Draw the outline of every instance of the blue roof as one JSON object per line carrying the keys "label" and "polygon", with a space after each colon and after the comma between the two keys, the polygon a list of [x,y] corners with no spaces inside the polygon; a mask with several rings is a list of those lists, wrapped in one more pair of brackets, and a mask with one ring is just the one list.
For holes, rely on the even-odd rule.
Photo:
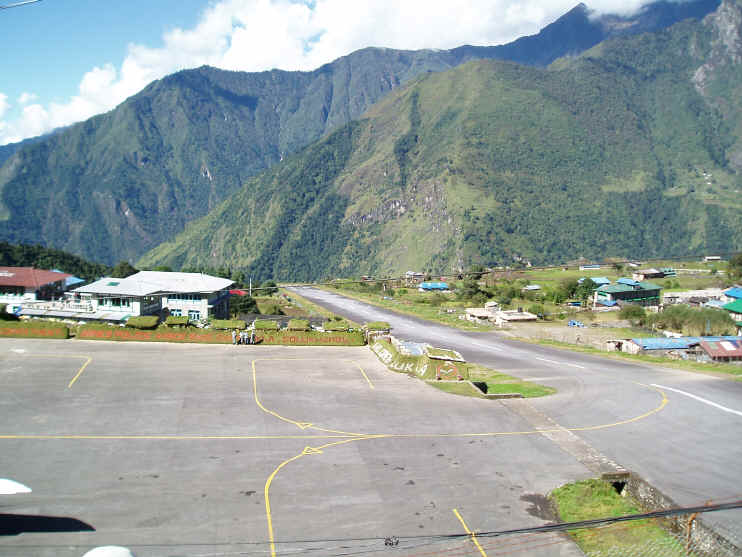
{"label": "blue roof", "polygon": [[725,304],[725,303],[719,300],[714,300],[713,299],[701,304],[705,307],[716,308],[722,309]]}
{"label": "blue roof", "polygon": [[615,300],[600,300],[600,299],[596,302],[600,305],[606,306],[609,307],[613,307],[617,305],[619,303]]}
{"label": "blue roof", "polygon": [[644,350],[662,350],[685,349],[698,344],[702,341],[707,341],[718,342],[724,340],[739,340],[740,337],[728,336],[722,337],[691,337],[669,338],[656,337],[650,338],[634,338],[630,340],[638,345]]}
{"label": "blue roof", "polygon": [[593,281],[592,282],[600,286],[611,284],[611,281],[606,277],[583,277],[578,280],[578,283],[581,284],[588,278],[589,278]]}
{"label": "blue roof", "polygon": [[630,286],[639,286],[640,284],[639,282],[629,278],[619,278],[616,282],[620,284],[622,284]]}
{"label": "blue roof", "polygon": [[727,290],[723,292],[726,296],[738,299],[742,299],[742,288],[738,287],[734,287]]}
{"label": "blue roof", "polygon": [[420,287],[427,290],[448,290],[448,284],[444,282],[422,282]]}

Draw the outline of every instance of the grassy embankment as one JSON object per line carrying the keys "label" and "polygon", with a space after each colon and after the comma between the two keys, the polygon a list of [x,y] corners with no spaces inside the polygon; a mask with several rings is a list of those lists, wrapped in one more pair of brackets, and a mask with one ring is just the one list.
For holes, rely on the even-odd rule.
{"label": "grassy embankment", "polygon": [[[523,380],[476,364],[470,364],[469,373],[469,379],[473,382],[486,382],[488,394],[503,394],[516,393],[520,394],[525,398],[535,398],[550,395],[556,392],[554,388]],[[428,383],[432,386],[449,393],[480,398],[485,397],[478,388],[473,388],[467,383],[441,382],[434,381]]]}
{"label": "grassy embankment", "polygon": [[[611,525],[597,528],[572,530],[568,533],[586,555],[603,552],[630,555],[633,551],[642,552],[652,546],[660,546],[663,551],[662,556],[686,556],[683,545],[658,525],[656,521],[645,519]],[[570,522],[611,517],[617,517],[641,513],[639,507],[631,497],[619,495],[610,483],[602,480],[592,479],[565,485],[555,490],[549,496],[561,521]]]}

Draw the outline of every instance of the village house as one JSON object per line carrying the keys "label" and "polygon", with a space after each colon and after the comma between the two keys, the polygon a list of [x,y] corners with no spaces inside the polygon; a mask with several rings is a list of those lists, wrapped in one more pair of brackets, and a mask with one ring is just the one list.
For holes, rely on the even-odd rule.
{"label": "village house", "polygon": [[700,305],[706,304],[710,301],[715,300],[721,302],[723,295],[721,288],[708,288],[710,289],[684,291],[680,292],[667,292],[663,294],[663,303],[667,305],[679,304]]}
{"label": "village house", "polygon": [[495,312],[494,320],[497,325],[502,327],[507,324],[519,322],[528,322],[537,321],[538,316],[529,312],[518,310],[499,310]]}
{"label": "village house", "polygon": [[422,291],[437,291],[441,292],[450,290],[448,284],[444,282],[422,282],[417,290]]}
{"label": "village house", "polygon": [[131,316],[154,315],[186,316],[195,321],[209,317],[224,318],[229,317],[229,287],[234,284],[231,280],[198,273],[142,271],[125,278],[115,278],[107,277],[85,286],[80,287],[67,294],[65,299],[58,302],[35,304],[24,307],[23,315],[123,322]]}
{"label": "village house", "polygon": [[723,306],[722,305],[722,309],[728,311],[731,317],[736,323],[738,327],[742,327],[742,299],[730,303]]}
{"label": "village house", "polygon": [[636,271],[632,273],[632,279],[639,282],[644,281],[650,279],[659,279],[669,277],[673,277],[677,275],[674,269],[665,268],[663,269],[650,268]]}
{"label": "village house", "polygon": [[727,339],[718,341],[712,340],[702,340],[700,344],[701,347],[711,361],[725,363],[742,362],[742,339]]}
{"label": "village house", "polygon": [[0,267],[0,304],[6,304],[6,313],[19,313],[25,304],[39,300],[50,300],[62,296],[66,287],[66,282],[72,275],[55,271],[43,270],[27,267]]}
{"label": "village house", "polygon": [[605,285],[600,287],[595,291],[594,298],[594,303],[598,305],[611,306],[629,304],[639,305],[645,307],[658,307],[660,304],[660,297],[661,287],[649,282],[641,282],[626,278],[620,278],[615,284]]}

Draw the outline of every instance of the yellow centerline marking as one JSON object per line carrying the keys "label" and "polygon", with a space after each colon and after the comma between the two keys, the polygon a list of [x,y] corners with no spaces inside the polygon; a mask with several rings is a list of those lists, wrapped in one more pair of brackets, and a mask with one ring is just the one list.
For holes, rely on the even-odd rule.
{"label": "yellow centerline marking", "polygon": [[453,509],[453,512],[458,519],[462,525],[465,531],[470,535],[473,542],[479,551],[482,557],[488,557],[486,553],[478,541],[475,533],[471,531],[457,509]]}
{"label": "yellow centerline marking", "polygon": [[87,361],[83,364],[77,373],[72,379],[69,383],[67,388],[70,389],[82,374],[88,365],[92,362],[92,358],[88,357],[87,356]]}
{"label": "yellow centerline marking", "polygon": [[356,437],[349,439],[329,443],[316,447],[306,446],[300,453],[280,463],[267,479],[264,488],[264,497],[270,547],[271,557],[276,557],[275,540],[271,510],[270,499],[270,488],[274,479],[277,475],[284,467],[292,462],[297,460],[304,456],[310,455],[323,454],[323,450],[330,447],[348,443],[373,438],[371,437]]}
{"label": "yellow centerline marking", "polygon": [[[299,422],[283,416],[274,411],[267,408],[262,404],[258,395],[257,384],[257,380],[256,363],[260,361],[310,361],[310,359],[290,359],[261,359],[252,361],[253,388],[254,398],[259,408],[263,411],[277,418],[282,421],[295,425],[301,429],[312,429],[329,433],[358,437],[365,435],[361,433],[349,432],[325,428],[317,426],[310,422]],[[320,361],[318,358],[314,361]]]}
{"label": "yellow centerline marking", "polygon": [[369,386],[373,391],[375,388],[373,384],[364,370],[360,365],[354,362],[353,362],[358,368],[367,382]]}

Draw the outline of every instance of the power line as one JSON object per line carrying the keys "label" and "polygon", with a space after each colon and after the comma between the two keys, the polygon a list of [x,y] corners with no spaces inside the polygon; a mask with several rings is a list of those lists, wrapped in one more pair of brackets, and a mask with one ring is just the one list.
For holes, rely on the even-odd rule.
{"label": "power line", "polygon": [[[588,529],[645,519],[653,519],[692,514],[733,510],[742,508],[742,499],[730,502],[703,506],[681,507],[665,510],[572,522],[566,522],[506,530],[473,532],[479,538],[495,538],[516,535],[546,533],[582,529]],[[134,549],[169,547],[202,547],[251,546],[255,547],[268,545],[269,541],[236,542],[204,543],[182,543],[140,544],[128,545]],[[284,540],[275,540],[276,544],[284,545],[341,543],[376,542],[383,544],[388,538],[378,537],[336,538]],[[417,546],[429,545],[435,543],[468,539],[470,535],[466,533],[407,536],[395,536],[401,542],[417,542]],[[70,544],[48,544],[26,545],[4,545],[0,546],[6,548],[43,548],[70,547]],[[322,550],[353,549],[348,547],[339,546],[331,548],[309,547],[296,551],[305,553]],[[75,546],[79,547],[93,547],[91,546]]]}
{"label": "power line", "polygon": [[19,7],[30,4],[36,3],[42,1],[40,0],[25,0],[27,1],[23,1],[12,4],[6,5],[0,5],[0,9],[7,9]]}

